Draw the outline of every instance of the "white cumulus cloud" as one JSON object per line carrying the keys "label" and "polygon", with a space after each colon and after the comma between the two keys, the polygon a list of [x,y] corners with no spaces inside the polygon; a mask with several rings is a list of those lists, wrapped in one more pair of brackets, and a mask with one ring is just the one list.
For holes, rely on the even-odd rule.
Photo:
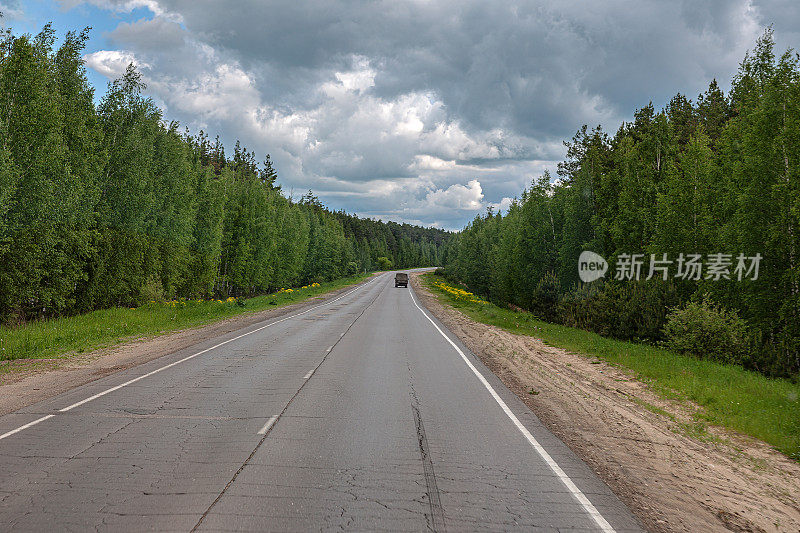
{"label": "white cumulus cloud", "polygon": [[121,77],[125,72],[128,65],[132,63],[140,69],[149,67],[148,64],[137,60],[133,53],[125,51],[115,50],[103,50],[92,53],[83,56],[87,66],[110,79],[115,79]]}
{"label": "white cumulus cloud", "polygon": [[442,207],[463,210],[474,211],[481,208],[483,204],[483,194],[481,184],[476,178],[468,182],[466,186],[459,184],[454,184],[444,189],[439,189],[428,193],[426,199],[429,204],[434,207]]}

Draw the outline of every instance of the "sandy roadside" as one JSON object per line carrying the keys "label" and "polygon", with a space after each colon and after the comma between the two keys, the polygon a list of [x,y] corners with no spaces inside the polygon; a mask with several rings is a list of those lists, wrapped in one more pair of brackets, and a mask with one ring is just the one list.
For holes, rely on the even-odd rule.
{"label": "sandy roadside", "polygon": [[119,371],[136,366],[215,337],[229,333],[274,317],[292,313],[353,289],[349,286],[297,303],[272,309],[241,315],[203,326],[173,332],[151,338],[137,339],[109,348],[81,354],[70,354],[58,359],[39,360],[35,359],[7,361],[0,363],[12,367],[0,375],[0,415],[4,415]]}
{"label": "sandy roadside", "polygon": [[[422,287],[415,273],[411,282],[423,304],[524,401],[547,427],[587,462],[651,531],[777,531],[800,532],[800,466],[761,442],[727,431],[714,429],[714,439],[700,440],[689,435],[680,423],[689,421],[687,407],[668,403],[648,390],[647,386],[615,367],[546,345],[536,338],[511,334],[495,327],[477,323],[451,307],[442,304]],[[675,420],[644,407],[644,402],[670,413]]]}

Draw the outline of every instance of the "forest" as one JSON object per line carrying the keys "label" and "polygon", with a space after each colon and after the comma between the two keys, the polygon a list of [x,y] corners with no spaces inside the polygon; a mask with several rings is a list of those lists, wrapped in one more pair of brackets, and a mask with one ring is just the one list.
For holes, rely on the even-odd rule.
{"label": "forest", "polygon": [[111,83],[97,105],[81,58],[89,32],[68,32],[57,47],[55,31],[48,24],[37,36],[16,36],[6,29],[0,42],[0,324],[14,325],[38,318],[75,314],[115,306],[133,306],[166,299],[248,296],[377,269],[402,268],[440,264],[440,251],[450,234],[442,230],[359,218],[325,208],[311,191],[296,201],[282,193],[270,155],[259,165],[254,152],[236,144],[232,154],[226,154],[221,142],[202,131],[195,135],[166,120],[152,100],[146,97],[141,76],[132,65],[121,79]]}
{"label": "forest", "polygon": [[[611,136],[599,128],[582,127],[567,145],[567,159],[558,165],[558,177],[547,174],[537,179],[515,200],[506,214],[490,212],[476,218],[444,247],[445,275],[497,303],[531,311],[543,320],[574,326],[615,338],[660,344],[704,358],[733,363],[774,376],[797,376],[800,369],[800,74],[797,54],[791,49],[777,57],[772,31],[768,29],[741,62],[727,95],[714,80],[695,102],[679,93],[659,112],[650,104],[639,110]],[[584,249],[599,254],[612,265],[602,280],[582,284],[578,276],[579,256]],[[692,276],[676,276],[680,254],[702,256],[707,266],[710,259],[728,266],[713,274],[709,269]],[[644,260],[639,281],[616,275],[613,265],[638,254]],[[761,254],[758,275],[735,275],[739,256],[751,257]],[[649,276],[648,263],[666,258],[674,262],[668,275]]]}

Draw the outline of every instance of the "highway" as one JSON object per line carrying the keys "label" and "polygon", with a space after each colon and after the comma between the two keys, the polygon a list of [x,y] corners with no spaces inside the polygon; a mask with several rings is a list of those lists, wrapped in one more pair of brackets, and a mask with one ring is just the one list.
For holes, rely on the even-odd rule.
{"label": "highway", "polygon": [[193,531],[315,531],[319,530],[402,531],[641,531],[638,522],[603,482],[559,440],[547,431],[525,404],[421,306],[412,289],[394,288],[392,273],[386,273],[337,296],[315,301],[290,313],[103,378],[0,418],[0,529],[20,531]]}

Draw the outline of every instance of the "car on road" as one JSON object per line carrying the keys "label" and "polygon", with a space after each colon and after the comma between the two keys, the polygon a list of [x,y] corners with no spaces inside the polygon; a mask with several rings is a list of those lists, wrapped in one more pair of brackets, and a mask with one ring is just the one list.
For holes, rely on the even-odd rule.
{"label": "car on road", "polygon": [[399,272],[395,274],[395,287],[401,287],[399,286],[406,287],[407,289],[408,284],[408,280],[409,278],[407,273]]}

